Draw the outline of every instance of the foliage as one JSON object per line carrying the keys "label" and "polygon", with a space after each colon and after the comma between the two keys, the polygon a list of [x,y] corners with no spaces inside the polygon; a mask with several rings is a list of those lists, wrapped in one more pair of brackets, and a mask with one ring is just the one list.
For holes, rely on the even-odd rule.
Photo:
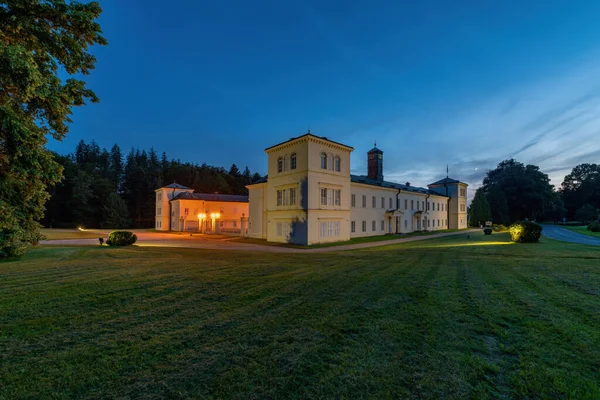
{"label": "foliage", "polygon": [[571,218],[576,217],[577,211],[587,204],[592,205],[595,209],[600,209],[600,165],[596,164],[589,164],[585,163],[576,166],[564,179],[561,186],[561,190],[566,210],[567,216]]}
{"label": "foliage", "polygon": [[45,226],[66,228],[76,226],[118,228],[134,227],[139,228],[154,228],[155,208],[155,189],[175,181],[203,193],[248,194],[245,186],[262,178],[258,173],[252,175],[247,166],[242,174],[234,164],[229,172],[222,168],[181,162],[177,160],[169,160],[164,152],[160,158],[152,147],[149,151],[132,149],[123,161],[120,148],[116,143],[109,151],[98,146],[94,141],[87,143],[80,141],[74,153],[67,156],[54,155],[56,161],[64,167],[64,179],[54,187],[48,187],[51,197],[48,203],[46,215],[42,222]]}
{"label": "foliage", "polygon": [[508,234],[495,234],[493,239],[480,235],[462,235],[349,252],[287,254],[283,267],[281,253],[238,252],[150,247],[102,248],[98,246],[36,248],[18,262],[4,262],[0,270],[2,286],[2,360],[0,397],[8,399],[77,398],[225,398],[229,399],[288,398],[555,399],[570,398],[593,399],[599,397],[600,336],[598,291],[600,255],[596,247],[550,241],[533,246],[510,245]]}
{"label": "foliage", "polygon": [[508,227],[502,224],[493,224],[492,227],[493,231],[496,232],[504,232],[508,231]]}
{"label": "foliage", "polygon": [[488,228],[484,228],[483,231],[485,235],[491,235],[492,233],[492,228],[486,227]]}
{"label": "foliage", "polygon": [[510,226],[509,230],[511,237],[511,241],[519,243],[527,243],[538,242],[541,236],[542,226],[534,222],[528,221],[521,221]]}
{"label": "foliage", "polygon": [[589,223],[598,219],[598,211],[593,205],[589,204],[585,204],[577,210],[575,215],[576,219],[584,223]]}
{"label": "foliage", "polygon": [[469,209],[469,219],[471,226],[476,227],[485,224],[486,221],[490,221],[492,217],[490,206],[484,192],[481,188],[478,188],[475,193],[473,200]]}
{"label": "foliage", "polygon": [[129,231],[114,231],[109,234],[106,244],[110,246],[127,246],[136,243],[137,239],[137,235]]}
{"label": "foliage", "polygon": [[[559,198],[553,188],[547,175],[541,172],[536,165],[525,165],[514,160],[510,159],[501,162],[496,169],[488,171],[483,181],[482,189],[489,197],[488,201],[491,207],[492,215],[494,222],[505,224],[526,219],[542,219],[557,212],[559,203]],[[506,212],[503,206],[506,202]]]}
{"label": "foliage", "polygon": [[[93,44],[106,44],[97,21],[102,10],[97,2],[82,3],[59,0],[7,0],[0,3],[0,227],[0,257],[22,255],[30,244],[36,243],[40,238],[38,219],[43,218],[44,206],[49,196],[45,189],[60,181],[62,169],[45,147],[48,136],[60,141],[67,133],[73,106],[83,106],[86,101],[98,102],[95,93],[85,87],[85,82],[71,77],[89,74],[94,67],[96,58],[87,51]],[[59,69],[61,75],[70,77],[64,81],[59,76]]]}
{"label": "foliage", "polygon": [[587,230],[591,231],[592,232],[600,232],[600,222],[598,221],[594,221],[587,226]]}

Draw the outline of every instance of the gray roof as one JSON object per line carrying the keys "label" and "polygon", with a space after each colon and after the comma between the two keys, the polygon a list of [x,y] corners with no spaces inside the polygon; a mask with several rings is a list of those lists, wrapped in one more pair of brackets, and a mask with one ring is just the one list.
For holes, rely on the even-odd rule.
{"label": "gray roof", "polygon": [[353,149],[353,147],[337,142],[334,141],[325,137],[314,135],[309,132],[303,135],[297,137],[293,137],[288,140],[269,147],[265,149],[265,151],[269,151],[268,150],[279,146],[290,141],[296,140],[307,136],[311,136],[316,138],[328,141],[338,145],[352,149]]}
{"label": "gray roof", "polygon": [[437,195],[435,196],[449,197],[436,192],[425,188],[410,186],[405,185],[387,181],[380,181],[373,179],[368,178],[367,176],[351,175],[351,182],[358,183],[387,188],[391,188],[404,191],[411,192],[426,194]]}
{"label": "gray roof", "polygon": [[431,185],[437,185],[450,184],[461,183],[461,182],[452,178],[447,177],[430,184]]}
{"label": "gray roof", "polygon": [[184,192],[177,195],[173,200],[199,200],[203,201],[226,202],[248,202],[248,196],[238,195],[215,194],[199,193],[194,193]]}
{"label": "gray roof", "polygon": [[163,187],[163,188],[180,189],[192,189],[183,185],[178,184],[174,182],[174,183],[168,185]]}

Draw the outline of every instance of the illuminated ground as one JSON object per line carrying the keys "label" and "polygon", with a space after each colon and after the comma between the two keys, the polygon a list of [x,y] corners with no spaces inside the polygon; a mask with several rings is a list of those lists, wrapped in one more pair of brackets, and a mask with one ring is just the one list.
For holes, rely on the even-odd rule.
{"label": "illuminated ground", "polygon": [[507,234],[450,237],[349,252],[316,254],[267,254],[167,248],[38,247],[22,260],[0,263],[0,398],[118,398],[345,398],[600,398],[600,253],[596,247],[548,241],[532,245],[509,244]]}

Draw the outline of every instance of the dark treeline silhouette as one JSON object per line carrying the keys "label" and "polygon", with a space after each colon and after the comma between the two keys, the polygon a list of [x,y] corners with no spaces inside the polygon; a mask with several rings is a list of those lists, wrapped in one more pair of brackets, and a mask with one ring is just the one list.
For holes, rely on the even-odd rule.
{"label": "dark treeline silhouette", "polygon": [[54,154],[56,160],[64,168],[62,181],[55,186],[49,188],[50,199],[46,205],[46,212],[42,224],[49,227],[76,227],[74,226],[109,228],[154,228],[155,204],[155,189],[174,182],[191,187],[199,192],[230,194],[247,194],[246,185],[257,181],[263,178],[257,173],[252,174],[247,166],[242,172],[234,163],[229,170],[204,164],[200,165],[173,159],[169,160],[164,152],[159,156],[153,148],[149,150],[132,149],[125,158],[117,144],[109,150],[98,146],[94,141],[87,143],[80,141],[74,153],[65,156]]}
{"label": "dark treeline silhouette", "polygon": [[471,226],[477,226],[489,220],[499,224],[510,224],[524,219],[559,222],[564,218],[586,223],[598,218],[598,210],[600,206],[600,166],[595,164],[582,164],[575,167],[570,174],[565,177],[561,186],[557,191],[550,183],[549,177],[534,165],[525,165],[512,159],[503,161],[493,170],[488,171],[481,187],[477,189],[469,210]]}

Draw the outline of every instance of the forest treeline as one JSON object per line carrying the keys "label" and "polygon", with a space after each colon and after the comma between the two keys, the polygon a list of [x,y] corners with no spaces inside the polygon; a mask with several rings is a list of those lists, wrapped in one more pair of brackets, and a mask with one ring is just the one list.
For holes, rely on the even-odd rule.
{"label": "forest treeline", "polygon": [[155,206],[155,189],[174,182],[193,188],[196,192],[246,195],[248,192],[245,186],[262,178],[260,174],[251,172],[247,166],[242,172],[234,163],[229,170],[204,164],[200,165],[168,158],[164,152],[160,155],[153,149],[131,149],[125,157],[117,143],[111,149],[101,148],[93,141],[89,143],[80,140],[74,153],[66,155],[53,154],[55,159],[63,168],[63,178],[61,182],[48,188],[50,195],[42,225],[55,228],[80,226],[94,228],[154,228]]}

